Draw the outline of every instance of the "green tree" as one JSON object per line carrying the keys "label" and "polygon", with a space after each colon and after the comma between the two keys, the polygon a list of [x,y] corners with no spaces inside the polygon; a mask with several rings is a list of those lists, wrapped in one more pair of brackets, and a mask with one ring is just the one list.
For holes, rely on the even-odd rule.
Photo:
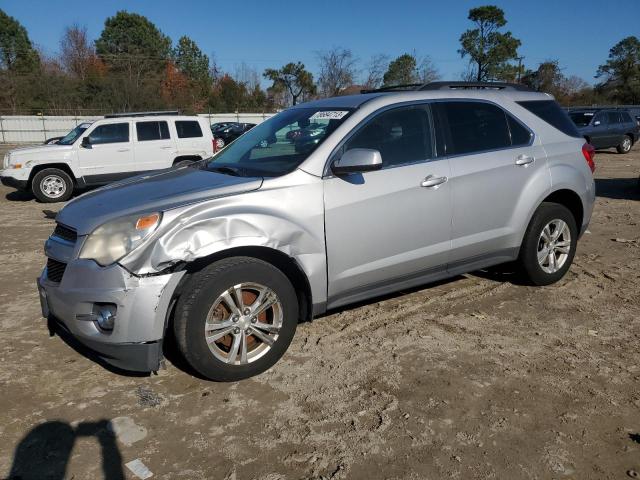
{"label": "green tree", "polygon": [[609,56],[607,62],[599,67],[595,78],[603,78],[605,81],[598,85],[599,89],[606,91],[613,99],[622,103],[626,103],[633,104],[640,103],[640,40],[634,36],[629,36],[620,41],[610,49]]}
{"label": "green tree", "polygon": [[288,93],[291,99],[292,105],[296,105],[300,97],[304,98],[311,95],[315,94],[316,90],[312,74],[306,70],[304,64],[299,62],[295,63],[289,63],[278,69],[266,69],[263,76],[273,82],[271,89],[275,92],[280,91],[284,91]]}
{"label": "green tree", "polygon": [[145,108],[159,108],[157,91],[161,88],[162,75],[171,54],[171,40],[144,16],[119,10],[115,16],[107,18],[104,29],[95,43],[97,56],[110,68],[106,83],[110,84],[107,88],[113,93],[112,101],[115,109],[122,110]]}
{"label": "green tree", "polygon": [[548,60],[541,63],[535,71],[530,71],[526,72],[522,79],[522,83],[537,91],[555,94],[560,87],[564,79],[558,60]]}
{"label": "green tree", "polygon": [[38,54],[33,47],[26,30],[16,19],[8,15],[0,8],[0,68],[14,72],[29,73],[38,69],[40,63]]}
{"label": "green tree", "polygon": [[495,6],[489,5],[470,9],[468,17],[477,27],[466,31],[460,37],[461,47],[458,51],[462,57],[469,56],[475,78],[478,82],[497,79],[510,79],[514,74],[514,68],[508,62],[517,58],[517,50],[522,42],[512,36],[511,32],[502,33],[498,30],[507,24],[503,10]]}
{"label": "green tree", "polygon": [[404,54],[389,63],[387,70],[383,77],[383,84],[387,86],[418,83],[427,83],[439,79],[439,74],[429,57],[426,57],[419,63],[415,55]]}
{"label": "green tree", "polygon": [[187,36],[182,36],[179,40],[177,45],[173,53],[176,65],[180,71],[192,80],[201,83],[208,83],[210,80],[209,65],[209,59],[207,55],[203,53],[196,43],[192,39]]}
{"label": "green tree", "polygon": [[404,54],[390,62],[387,70],[383,77],[383,82],[384,86],[397,85],[415,83],[416,81],[416,75],[417,61],[414,55]]}

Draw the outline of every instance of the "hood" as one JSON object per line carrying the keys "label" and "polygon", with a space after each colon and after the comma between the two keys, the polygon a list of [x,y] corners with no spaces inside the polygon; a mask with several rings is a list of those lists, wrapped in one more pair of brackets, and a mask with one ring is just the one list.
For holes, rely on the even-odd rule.
{"label": "hood", "polygon": [[263,181],[262,177],[236,177],[190,167],[178,168],[137,176],[121,182],[115,183],[83,195],[69,202],[57,215],[56,221],[76,229],[79,235],[85,235],[106,222],[119,217],[167,210],[188,204],[259,189]]}
{"label": "hood", "polygon": [[13,149],[9,152],[12,158],[17,157],[29,156],[36,155],[46,152],[48,154],[54,151],[63,151],[70,150],[74,147],[71,145],[64,145],[53,144],[49,145],[34,145],[22,147],[17,148]]}

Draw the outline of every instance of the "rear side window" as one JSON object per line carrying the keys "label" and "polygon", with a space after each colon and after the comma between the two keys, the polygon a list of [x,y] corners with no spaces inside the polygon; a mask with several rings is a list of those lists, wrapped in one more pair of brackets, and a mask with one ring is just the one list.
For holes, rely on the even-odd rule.
{"label": "rear side window", "polygon": [[445,140],[445,151],[447,155],[462,155],[477,152],[511,147],[511,138],[506,116],[504,111],[497,106],[482,102],[463,102],[439,102],[434,104],[434,109],[438,112],[438,116],[441,122],[448,125],[448,134]]}
{"label": "rear side window", "polygon": [[384,167],[390,167],[422,161],[432,157],[431,133],[429,118],[426,108],[416,107],[404,107],[383,112],[375,117],[349,139],[345,146],[344,151],[356,148],[364,148],[378,150],[381,155]]}
{"label": "rear side window", "polygon": [[621,115],[617,112],[607,112],[607,115],[609,124],[617,124],[621,123],[620,116]]}
{"label": "rear side window", "polygon": [[98,126],[89,134],[90,142],[95,145],[113,143],[121,143],[129,141],[129,123],[117,123],[113,124],[107,124]]}
{"label": "rear side window", "polygon": [[175,121],[177,133],[179,138],[187,138],[202,137],[203,135],[198,121]]}
{"label": "rear side window", "polygon": [[512,146],[522,146],[530,144],[532,133],[511,116],[507,114],[507,118],[511,139]]}
{"label": "rear side window", "polygon": [[622,121],[625,123],[629,123],[634,122],[628,112],[621,112]]}
{"label": "rear side window", "polygon": [[567,113],[553,100],[537,100],[533,101],[525,101],[517,102],[518,104],[557,129],[569,136],[577,138],[582,138],[575,125],[570,119]]}
{"label": "rear side window", "polygon": [[166,139],[170,138],[167,121],[147,121],[145,122],[136,122],[137,137],[138,141],[148,141]]}

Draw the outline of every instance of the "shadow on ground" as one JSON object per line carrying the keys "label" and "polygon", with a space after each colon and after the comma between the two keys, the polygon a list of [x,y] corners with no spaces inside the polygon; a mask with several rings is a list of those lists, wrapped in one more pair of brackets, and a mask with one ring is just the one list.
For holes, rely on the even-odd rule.
{"label": "shadow on ground", "polygon": [[50,421],[34,427],[20,442],[16,447],[10,472],[7,480],[61,480],[68,478],[66,472],[76,440],[83,437],[93,437],[97,439],[101,450],[103,478],[107,480],[125,480],[122,464],[122,456],[117,446],[115,435],[108,420],[100,420],[95,422],[83,422],[74,427],[68,423],[59,421]]}
{"label": "shadow on ground", "polygon": [[31,192],[19,190],[15,190],[10,192],[5,195],[5,198],[10,201],[23,202],[27,202],[33,200],[34,198]]}
{"label": "shadow on ground", "polygon": [[596,195],[600,197],[615,199],[640,200],[640,178],[607,178],[603,179],[595,179],[596,189]]}

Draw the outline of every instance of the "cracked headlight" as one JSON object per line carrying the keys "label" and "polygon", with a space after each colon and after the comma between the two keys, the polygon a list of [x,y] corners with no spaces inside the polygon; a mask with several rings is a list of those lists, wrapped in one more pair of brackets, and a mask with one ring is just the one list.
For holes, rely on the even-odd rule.
{"label": "cracked headlight", "polygon": [[142,216],[138,215],[120,218],[106,223],[95,229],[87,238],[80,253],[79,258],[92,259],[102,266],[107,266],[121,259],[143,243],[156,229],[160,223],[161,213],[157,212]]}

